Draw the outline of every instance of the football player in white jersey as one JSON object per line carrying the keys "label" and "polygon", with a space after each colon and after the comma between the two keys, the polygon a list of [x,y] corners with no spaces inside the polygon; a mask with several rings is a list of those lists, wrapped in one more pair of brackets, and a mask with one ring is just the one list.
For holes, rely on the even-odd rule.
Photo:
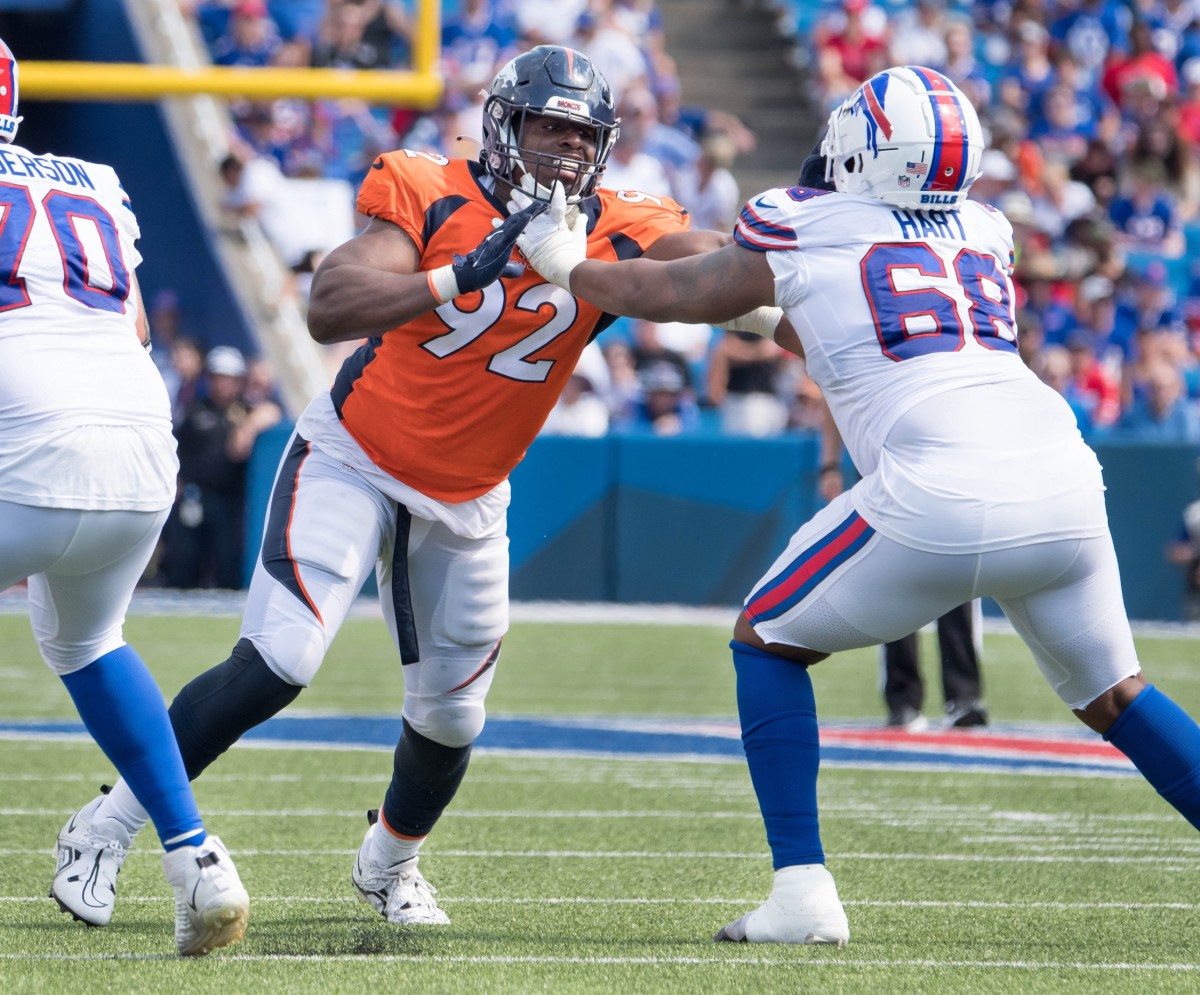
{"label": "football player in white jersey", "polygon": [[977,596],[996,598],[1066,707],[1125,753],[1162,796],[1200,829],[1200,727],[1142,675],[1128,623],[1105,509],[1101,469],[1064,401],[1026,368],[1017,354],[1011,279],[1012,232],[1003,214],[965,198],[980,169],[983,137],[975,111],[961,91],[937,72],[912,66],[889,69],[869,79],[831,115],[822,148],[834,192],[804,187],[770,190],[749,201],[738,218],[734,246],[674,262],[586,260],[579,224],[570,222],[561,198],[517,242],[542,276],[608,311],[659,321],[722,322],[761,306],[752,328],[801,354],[826,398],[863,480],[804,524],[746,599],[732,642],[743,741],[776,869],[773,889],[766,903],[719,930],[716,940],[845,944],[850,929],[822,851],[817,811],[818,733],[809,666],[838,651],[894,640]]}
{"label": "football player in white jersey", "polygon": [[[37,155],[13,144],[17,129],[18,67],[9,49],[0,41],[0,432],[0,590],[27,579],[31,622],[42,658],[65,684],[88,731],[149,810],[165,850],[163,868],[176,896],[176,946],[183,955],[202,955],[243,938],[249,900],[224,845],[206,832],[187,778],[161,693],[145,664],[122,636],[125,612],[173,502],[177,464],[167,391],[147,351],[149,332],[136,280],[138,226],[115,172],[108,166],[47,154]],[[128,841],[91,823],[89,807],[67,821],[57,841],[57,869],[49,892],[63,910],[91,925],[107,924],[113,907],[110,898]]]}

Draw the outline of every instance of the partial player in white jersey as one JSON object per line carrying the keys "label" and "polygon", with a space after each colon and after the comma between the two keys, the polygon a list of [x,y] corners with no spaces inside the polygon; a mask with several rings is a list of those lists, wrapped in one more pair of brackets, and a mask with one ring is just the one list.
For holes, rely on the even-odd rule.
{"label": "partial player in white jersey", "polygon": [[[114,171],[108,166],[48,154],[38,155],[12,144],[17,129],[18,63],[0,41],[0,446],[0,590],[27,579],[31,623],[42,658],[62,680],[89,732],[150,811],[164,848],[163,866],[176,898],[175,941],[181,955],[202,955],[243,938],[248,914],[248,896],[220,839],[207,834],[191,791],[160,690],[142,660],[121,635],[126,611],[173,502],[177,464],[167,391],[147,351],[149,333],[136,283],[138,225]],[[92,824],[90,805],[71,818],[60,833],[50,897],[79,921],[103,926],[112,914],[111,894],[128,842]]]}
{"label": "partial player in white jersey", "polygon": [[801,355],[825,396],[863,479],[805,523],[747,598],[732,641],[743,742],[777,871],[767,903],[719,930],[717,940],[845,944],[850,929],[833,880],[824,865],[817,810],[818,739],[814,695],[807,668],[833,652],[895,640],[969,600],[988,595],[998,601],[1059,697],[1081,720],[1124,752],[1165,799],[1200,829],[1200,727],[1142,675],[1129,626],[1105,510],[1101,470],[1063,399],[1037,379],[1019,360],[1011,281],[1012,231],[1002,214],[965,198],[979,170],[984,138],[973,106],[948,78],[914,65],[889,69],[869,79],[831,115],[824,143],[825,171],[813,185],[767,191],[745,204],[731,246],[685,260],[605,262],[586,259],[580,230],[559,202],[529,225],[517,244],[543,276],[609,312],[662,321],[726,322],[759,306],[753,320],[736,321]]}

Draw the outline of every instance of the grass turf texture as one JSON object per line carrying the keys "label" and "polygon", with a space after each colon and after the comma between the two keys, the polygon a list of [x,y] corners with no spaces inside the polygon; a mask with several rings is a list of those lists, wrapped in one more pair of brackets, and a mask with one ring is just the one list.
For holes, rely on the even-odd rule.
{"label": "grass turf texture", "polygon": [[[172,908],[151,833],[144,836],[120,875],[121,898],[111,927],[87,931],[44,897],[53,867],[52,842],[63,821],[113,775],[100,751],[88,744],[0,740],[0,990],[9,993],[82,989],[130,992],[342,992],[380,984],[423,992],[924,992],[1192,992],[1200,988],[1200,959],[1191,940],[1200,909],[1200,839],[1141,780],[941,771],[828,769],[822,773],[823,831],[830,862],[851,920],[852,942],[846,949],[711,944],[716,929],[763,899],[770,887],[770,860],[743,764],[490,755],[476,756],[460,794],[426,849],[423,864],[454,924],[444,929],[394,928],[351,898],[348,871],[366,825],[362,812],[381,800],[391,763],[389,752],[234,749],[195,784],[208,824],[230,845],[253,900],[246,942],[197,962],[173,957]],[[727,629],[702,626],[519,624],[507,638],[490,703],[492,713],[734,717]],[[381,621],[349,620],[319,677],[295,707],[317,712],[395,713],[401,704],[399,666]],[[126,635],[146,657],[168,697],[194,674],[223,658],[237,635],[236,618],[132,617]],[[984,660],[988,704],[997,722],[1072,722],[1014,636],[988,635]],[[0,616],[3,718],[71,718],[67,695],[38,658],[24,617]],[[881,718],[875,650],[831,659],[812,671],[820,708],[825,718]],[[1193,640],[1140,638],[1146,673],[1194,714],[1200,714],[1200,646]],[[936,688],[936,649],[927,635],[924,650],[931,687]]]}

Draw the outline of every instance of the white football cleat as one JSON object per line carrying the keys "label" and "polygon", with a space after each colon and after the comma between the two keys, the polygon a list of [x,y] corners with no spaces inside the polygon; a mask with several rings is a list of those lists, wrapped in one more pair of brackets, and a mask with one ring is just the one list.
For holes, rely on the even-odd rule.
{"label": "white football cleat", "polygon": [[198,846],[184,846],[168,852],[162,859],[165,874],[175,893],[176,912],[175,939],[179,953],[184,956],[202,956],[213,950],[239,942],[244,937],[249,913],[249,898],[226,848],[217,837],[210,835]]}
{"label": "white football cleat", "polygon": [[93,816],[103,799],[101,795],[86,805],[66,822],[57,839],[57,867],[48,895],[56,900],[61,910],[90,926],[102,927],[110,922],[114,908],[117,876],[132,844],[128,831],[114,819],[93,820]]}
{"label": "white football cleat", "polygon": [[436,890],[420,873],[416,856],[391,865],[382,862],[374,857],[373,834],[386,831],[377,821],[369,827],[356,859],[351,878],[359,900],[374,907],[388,922],[400,924],[447,925],[451,922],[446,913],[438,906],[435,898]]}
{"label": "white football cleat", "polygon": [[833,879],[823,864],[789,866],[777,870],[771,895],[763,905],[724,927],[714,937],[714,941],[846,945],[850,936],[848,922]]}

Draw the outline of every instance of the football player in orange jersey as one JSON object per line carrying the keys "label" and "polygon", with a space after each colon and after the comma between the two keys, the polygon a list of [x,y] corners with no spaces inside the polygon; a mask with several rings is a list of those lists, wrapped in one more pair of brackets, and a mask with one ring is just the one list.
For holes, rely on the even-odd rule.
{"label": "football player in orange jersey", "polygon": [[[375,161],[359,193],[358,209],[371,219],[364,231],[329,254],[313,278],[308,328],[319,343],[368,339],[344,364],[331,390],[308,405],[280,465],[239,639],[229,659],[194,679],[176,697],[169,711],[189,776],[194,778],[246,732],[290,704],[312,680],[354,599],[374,568],[384,614],[404,667],[403,721],[390,785],[359,851],[351,876],[358,895],[393,923],[448,923],[418,865],[418,850],[458,788],[485,718],[484,703],[508,624],[508,476],[542,426],[586,345],[612,318],[553,285],[509,254],[523,227],[561,182],[573,212],[586,223],[589,255],[611,261],[643,256],[664,260],[719,248],[732,236],[691,231],[685,210],[669,199],[599,187],[618,129],[613,93],[585,55],[563,47],[539,46],[515,58],[496,75],[484,103],[484,146],[478,163],[410,150],[392,151]],[[102,813],[135,833],[145,818],[128,787],[121,782],[100,803]],[[533,202],[510,215],[506,204],[516,189]],[[466,258],[454,254],[462,245],[477,245]]]}

